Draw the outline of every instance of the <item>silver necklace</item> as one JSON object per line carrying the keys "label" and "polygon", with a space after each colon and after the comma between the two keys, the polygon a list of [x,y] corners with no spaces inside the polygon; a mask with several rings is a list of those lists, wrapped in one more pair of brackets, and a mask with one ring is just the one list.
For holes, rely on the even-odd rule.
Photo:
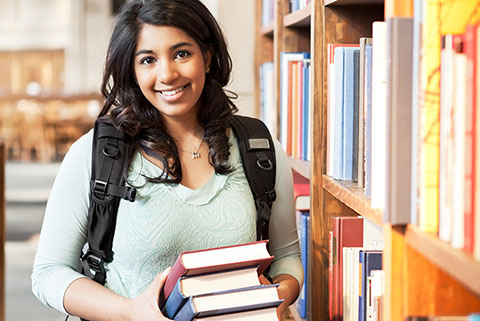
{"label": "silver necklace", "polygon": [[191,153],[192,155],[192,159],[197,159],[201,157],[199,150],[203,141],[204,137],[204,134],[202,134],[202,136],[197,147],[195,151],[189,151],[178,148],[178,150],[187,153]]}

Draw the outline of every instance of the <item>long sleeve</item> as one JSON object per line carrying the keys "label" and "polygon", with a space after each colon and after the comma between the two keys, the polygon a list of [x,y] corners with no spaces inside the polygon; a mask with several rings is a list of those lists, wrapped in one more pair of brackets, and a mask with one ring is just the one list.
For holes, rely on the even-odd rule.
{"label": "long sleeve", "polygon": [[47,205],[38,247],[34,263],[32,277],[32,290],[36,297],[47,306],[52,307],[62,312],[66,312],[63,306],[63,299],[65,291],[73,281],[84,276],[79,273],[79,258],[82,247],[86,240],[87,212],[88,214],[91,151],[93,131],[90,131],[73,144],[63,161],[51,190]]}
{"label": "long sleeve", "polygon": [[269,227],[270,243],[269,247],[271,254],[275,256],[275,259],[271,266],[269,273],[271,277],[281,274],[288,274],[296,278],[300,287],[303,283],[303,269],[300,257],[300,252],[298,240],[298,234],[296,225],[295,208],[293,189],[293,181],[291,169],[287,157],[280,144],[275,140],[276,162],[276,181],[275,186],[277,197],[273,204]]}

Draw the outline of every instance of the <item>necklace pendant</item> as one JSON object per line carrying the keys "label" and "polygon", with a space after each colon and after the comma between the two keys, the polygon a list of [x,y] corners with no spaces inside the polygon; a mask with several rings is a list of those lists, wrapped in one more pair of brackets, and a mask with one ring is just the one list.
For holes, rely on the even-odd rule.
{"label": "necklace pendant", "polygon": [[200,158],[200,153],[198,152],[192,152],[192,157],[193,159],[197,159]]}

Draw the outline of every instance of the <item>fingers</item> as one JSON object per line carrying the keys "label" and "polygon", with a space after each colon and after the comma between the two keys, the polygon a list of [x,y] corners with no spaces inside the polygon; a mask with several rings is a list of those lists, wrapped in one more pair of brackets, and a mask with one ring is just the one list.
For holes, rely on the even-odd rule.
{"label": "fingers", "polygon": [[268,285],[272,283],[270,282],[263,274],[259,276],[260,283],[263,285]]}
{"label": "fingers", "polygon": [[169,267],[162,272],[158,274],[157,275],[154,280],[154,283],[159,283],[161,288],[162,284],[163,285],[171,269],[171,267]]}

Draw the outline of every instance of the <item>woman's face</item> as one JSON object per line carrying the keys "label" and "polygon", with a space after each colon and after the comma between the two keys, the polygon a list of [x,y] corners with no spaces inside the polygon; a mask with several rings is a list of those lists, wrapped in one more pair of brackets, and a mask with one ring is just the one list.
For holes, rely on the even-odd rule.
{"label": "woman's face", "polygon": [[203,54],[197,42],[180,29],[174,27],[145,24],[140,32],[137,46],[135,51],[134,64],[135,75],[142,92],[149,102],[159,110],[165,118],[175,118],[189,115],[196,116],[200,103],[199,99],[203,90],[205,81],[205,73],[210,61],[210,53]]}

